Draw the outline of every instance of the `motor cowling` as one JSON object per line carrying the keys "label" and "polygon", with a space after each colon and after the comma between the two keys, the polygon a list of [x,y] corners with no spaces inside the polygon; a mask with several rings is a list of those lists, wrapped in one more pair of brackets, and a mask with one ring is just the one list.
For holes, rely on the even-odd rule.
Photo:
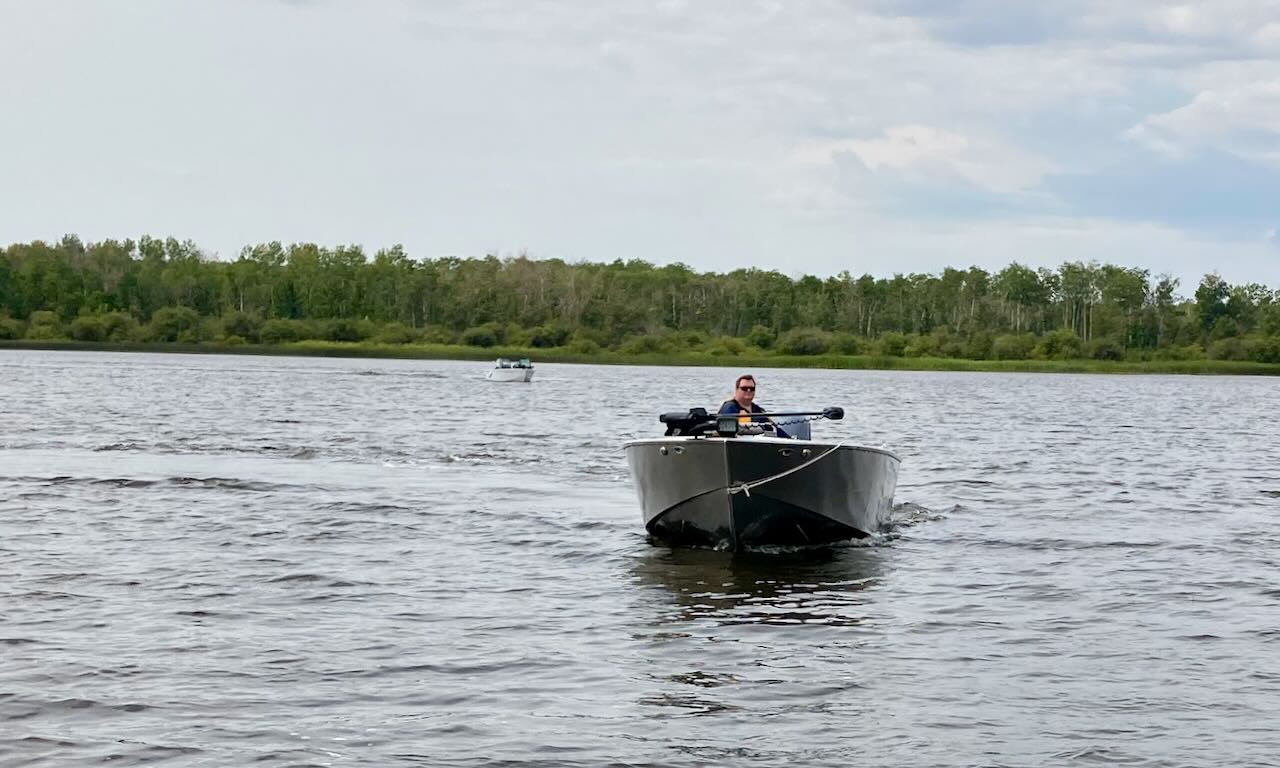
{"label": "motor cowling", "polygon": [[698,407],[682,411],[664,413],[659,415],[659,421],[667,426],[665,436],[673,436],[703,434],[715,428],[715,421],[709,415],[705,408]]}

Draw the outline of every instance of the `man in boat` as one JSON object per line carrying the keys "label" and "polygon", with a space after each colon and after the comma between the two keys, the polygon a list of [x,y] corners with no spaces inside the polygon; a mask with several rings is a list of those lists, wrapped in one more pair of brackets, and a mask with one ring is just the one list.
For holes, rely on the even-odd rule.
{"label": "man in boat", "polygon": [[774,431],[778,437],[787,438],[791,436],[765,416],[752,416],[747,414],[765,413],[764,409],[755,403],[756,383],[752,374],[743,374],[736,379],[734,395],[720,406],[718,413],[723,414],[739,414],[739,425],[750,425],[754,423],[761,426],[765,431]]}

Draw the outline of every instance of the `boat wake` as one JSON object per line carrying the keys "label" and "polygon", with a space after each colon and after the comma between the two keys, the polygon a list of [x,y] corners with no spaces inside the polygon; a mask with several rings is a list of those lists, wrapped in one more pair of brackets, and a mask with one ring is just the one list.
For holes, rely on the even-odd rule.
{"label": "boat wake", "polygon": [[894,505],[887,528],[891,531],[908,528],[924,523],[944,520],[951,513],[962,508],[958,504],[945,512],[934,510],[912,502],[903,502]]}
{"label": "boat wake", "polygon": [[110,477],[56,475],[52,476],[0,476],[0,484],[29,485],[39,487],[74,486],[105,487],[136,489],[159,487],[192,487],[236,491],[269,492],[311,488],[307,486],[284,483],[272,483],[239,478],[175,476],[163,477]]}

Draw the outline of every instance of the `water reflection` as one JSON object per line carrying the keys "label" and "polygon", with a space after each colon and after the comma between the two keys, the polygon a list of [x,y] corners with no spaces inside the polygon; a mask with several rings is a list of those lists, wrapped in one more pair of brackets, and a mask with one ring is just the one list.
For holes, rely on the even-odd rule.
{"label": "water reflection", "polygon": [[878,584],[883,568],[883,549],[872,546],[853,545],[822,549],[775,553],[757,552],[733,553],[704,550],[654,547],[635,558],[632,575],[640,585],[660,587],[674,599],[677,612],[674,621],[714,620],[719,624],[795,625],[800,624],[854,625],[863,621],[865,604],[869,602],[868,589]]}

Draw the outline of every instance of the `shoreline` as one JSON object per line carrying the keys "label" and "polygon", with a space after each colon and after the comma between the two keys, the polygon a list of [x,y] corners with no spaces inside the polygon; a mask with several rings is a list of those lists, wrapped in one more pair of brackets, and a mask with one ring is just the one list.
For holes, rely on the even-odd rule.
{"label": "shoreline", "polygon": [[1280,364],[1220,360],[1152,361],[1053,360],[1041,359],[1013,360],[977,360],[954,358],[827,355],[803,356],[769,355],[714,355],[691,353],[664,354],[660,353],[630,354],[612,352],[578,353],[552,348],[489,347],[485,348],[456,345],[404,345],[309,341],[281,345],[154,342],[98,342],[19,340],[0,340],[0,350],[24,350],[315,357],[484,361],[504,357],[528,357],[536,363],[560,363],[618,365],[933,371],[1133,374],[1236,375],[1280,376]]}

